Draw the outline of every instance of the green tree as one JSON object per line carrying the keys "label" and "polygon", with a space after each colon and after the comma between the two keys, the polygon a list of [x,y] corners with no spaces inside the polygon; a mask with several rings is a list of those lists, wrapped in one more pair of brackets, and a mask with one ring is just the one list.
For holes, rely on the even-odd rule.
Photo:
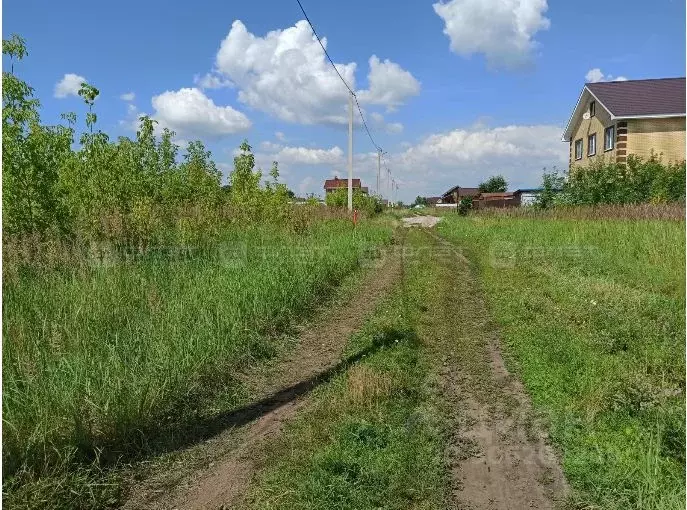
{"label": "green tree", "polygon": [[484,193],[505,192],[507,189],[507,182],[505,178],[501,175],[491,176],[487,181],[480,183],[478,187],[479,191]]}
{"label": "green tree", "polygon": [[467,196],[462,198],[459,202],[457,206],[457,211],[459,215],[466,216],[472,208],[473,202],[473,196]]}
{"label": "green tree", "polygon": [[2,134],[3,226],[6,232],[12,234],[42,233],[50,229],[59,230],[63,225],[63,213],[57,193],[58,168],[70,154],[73,135],[72,129],[64,126],[47,127],[41,125],[38,112],[39,101],[33,97],[34,91],[29,85],[14,75],[14,62],[22,60],[27,54],[24,40],[14,34],[9,40],[3,40],[3,52],[11,59],[11,72],[3,72],[2,85],[3,110],[2,115]]}
{"label": "green tree", "polygon": [[554,205],[556,197],[563,189],[565,182],[564,177],[558,174],[554,168],[554,171],[550,173],[544,172],[542,182],[541,191],[536,197],[533,205],[537,208],[542,209],[548,209]]}

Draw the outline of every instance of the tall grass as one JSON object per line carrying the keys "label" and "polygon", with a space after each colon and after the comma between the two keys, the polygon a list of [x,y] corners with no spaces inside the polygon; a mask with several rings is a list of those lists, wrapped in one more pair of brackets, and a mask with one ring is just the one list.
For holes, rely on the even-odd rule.
{"label": "tall grass", "polygon": [[124,260],[84,260],[54,267],[24,266],[3,281],[3,475],[16,477],[59,476],[67,462],[109,464],[141,454],[160,437],[182,432],[180,425],[212,413],[219,397],[229,406],[243,398],[236,376],[243,365],[272,354],[275,347],[272,333],[282,330],[357,266],[366,249],[389,240],[390,230],[380,224],[365,223],[353,231],[349,221],[331,220],[309,228],[307,233],[296,234],[280,229],[257,226],[225,232],[221,241],[202,250],[158,250]]}
{"label": "tall grass", "polygon": [[462,248],[478,264],[493,313],[501,326],[510,362],[520,374],[537,407],[549,421],[552,436],[563,450],[565,471],[582,504],[614,509],[628,508],[661,509],[684,507],[685,489],[685,263],[685,221],[649,220],[519,217],[498,215],[463,218],[449,217],[439,227],[442,233]]}

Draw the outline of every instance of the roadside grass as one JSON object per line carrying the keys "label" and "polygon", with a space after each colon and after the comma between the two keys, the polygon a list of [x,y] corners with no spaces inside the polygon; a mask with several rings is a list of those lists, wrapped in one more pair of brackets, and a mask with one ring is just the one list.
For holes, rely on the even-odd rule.
{"label": "roadside grass", "polygon": [[521,218],[504,215],[475,216],[464,218],[447,216],[439,226],[440,232],[477,263],[492,313],[502,329],[507,363],[520,374],[536,408],[548,422],[552,438],[563,451],[564,471],[575,491],[576,503],[582,507],[661,509],[685,508],[685,221],[663,220]]}
{"label": "roadside grass", "polygon": [[[264,467],[252,485],[246,504],[248,508],[329,509],[371,509],[442,508],[445,486],[442,418],[428,379],[432,365],[417,331],[425,302],[438,278],[436,266],[427,263],[425,256],[405,260],[403,283],[379,306],[363,329],[351,338],[348,355],[369,351],[362,360],[311,393],[312,402],[263,452],[255,452]],[[420,247],[426,241],[419,232],[408,232],[406,245]]]}
{"label": "roadside grass", "polygon": [[14,508],[98,508],[118,503],[120,486],[116,476],[101,471],[129,461],[177,448],[192,440],[194,423],[221,410],[230,409],[250,399],[236,376],[247,365],[267,361],[280,347],[278,337],[338,285],[375,247],[390,240],[391,230],[382,222],[363,222],[353,235],[349,221],[329,220],[313,227],[303,236],[261,227],[226,233],[222,243],[199,251],[149,254],[126,261],[82,261],[57,269],[27,268],[3,281],[3,502]]}

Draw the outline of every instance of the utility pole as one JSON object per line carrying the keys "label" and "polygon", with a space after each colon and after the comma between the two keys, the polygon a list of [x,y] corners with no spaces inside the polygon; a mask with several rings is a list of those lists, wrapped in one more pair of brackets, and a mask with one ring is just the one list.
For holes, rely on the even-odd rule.
{"label": "utility pole", "polygon": [[348,161],[348,210],[353,211],[353,94],[349,93],[349,118]]}
{"label": "utility pole", "polygon": [[391,206],[391,172],[387,167],[387,193],[388,205]]}
{"label": "utility pole", "polygon": [[378,159],[377,172],[376,191],[378,195],[381,195],[380,184],[381,159],[382,150],[378,148]]}

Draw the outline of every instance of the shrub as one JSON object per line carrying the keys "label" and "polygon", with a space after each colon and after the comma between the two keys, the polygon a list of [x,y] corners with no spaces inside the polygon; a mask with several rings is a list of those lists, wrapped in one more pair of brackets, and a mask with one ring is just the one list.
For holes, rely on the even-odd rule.
{"label": "shrub", "polygon": [[664,164],[658,155],[652,154],[647,160],[634,155],[628,156],[627,165],[606,162],[602,158],[584,167],[573,167],[568,176],[560,202],[573,205],[624,204],[679,202],[685,202],[685,162]]}
{"label": "shrub", "polygon": [[556,199],[556,195],[563,189],[565,181],[564,177],[559,175],[555,170],[552,173],[543,173],[543,180],[541,192],[536,197],[533,205],[539,209],[547,209],[554,205]]}
{"label": "shrub", "polygon": [[[369,216],[382,212],[383,208],[381,201],[377,196],[366,194],[358,190],[353,190],[353,207]],[[348,190],[345,188],[341,188],[326,195],[325,202],[327,206],[334,207],[347,207],[348,203]]]}
{"label": "shrub", "polygon": [[466,216],[472,208],[473,197],[464,197],[459,202],[457,207],[457,211],[459,215]]}

